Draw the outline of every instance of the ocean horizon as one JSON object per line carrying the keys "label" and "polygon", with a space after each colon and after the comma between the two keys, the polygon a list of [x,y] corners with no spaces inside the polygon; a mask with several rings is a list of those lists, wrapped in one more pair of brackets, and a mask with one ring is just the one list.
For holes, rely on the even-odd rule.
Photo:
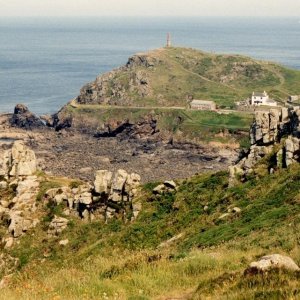
{"label": "ocean horizon", "polygon": [[125,64],[129,56],[141,52],[163,47],[166,42],[166,33],[171,32],[173,46],[194,48],[214,53],[235,54],[247,55],[257,59],[273,61],[294,69],[300,69],[300,23],[299,18],[294,18],[207,17],[145,17],[103,17],[81,18],[0,18],[0,112],[11,112],[17,103],[24,103],[34,112],[38,114],[55,112],[70,100],[78,95],[81,87],[99,75]]}

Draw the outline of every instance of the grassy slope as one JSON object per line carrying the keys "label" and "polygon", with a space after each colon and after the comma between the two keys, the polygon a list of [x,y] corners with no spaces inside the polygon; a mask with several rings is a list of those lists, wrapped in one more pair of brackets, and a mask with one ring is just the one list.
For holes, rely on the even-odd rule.
{"label": "grassy slope", "polygon": [[[3,290],[1,299],[165,299],[172,296],[177,297],[188,296],[194,299],[275,299],[296,298],[300,296],[299,283],[299,275],[272,272],[264,276],[259,275],[251,277],[244,276],[243,271],[250,261],[262,255],[279,252],[290,255],[300,264],[299,238],[300,220],[300,165],[294,165],[286,170],[280,170],[274,174],[267,176],[262,163],[258,170],[260,175],[250,178],[248,182],[228,189],[228,176],[224,172],[208,175],[200,175],[182,182],[177,194],[168,194],[159,199],[152,197],[151,191],[154,184],[145,185],[143,195],[143,210],[135,223],[124,225],[118,221],[112,221],[105,225],[101,222],[85,224],[75,219],[59,239],[69,238],[70,242],[66,247],[58,246],[58,240],[46,240],[43,229],[47,227],[50,218],[45,218],[39,227],[23,238],[12,253],[21,259],[20,274],[13,279],[12,288]],[[242,209],[241,214],[232,214],[227,218],[220,220],[220,216],[231,208],[236,206]],[[163,242],[179,234],[184,235],[174,243],[166,247],[156,248]],[[44,210],[48,215],[54,213],[53,208],[48,207]],[[55,207],[55,214],[61,214],[61,210]],[[208,211],[204,210],[204,205],[208,205]]]}
{"label": "grassy slope", "polygon": [[[142,106],[186,106],[187,95],[191,95],[196,99],[206,99],[215,100],[220,106],[233,107],[235,101],[249,97],[253,91],[261,91],[265,90],[271,94],[276,100],[286,99],[289,94],[293,94],[300,95],[300,88],[298,83],[300,79],[300,71],[289,69],[274,63],[255,60],[251,58],[239,55],[221,55],[208,53],[197,50],[184,48],[165,48],[152,51],[146,54],[148,57],[156,62],[154,68],[149,68],[142,66],[135,66],[134,68],[124,71],[123,69],[114,76],[111,80],[111,85],[114,86],[120,85],[125,87],[126,92],[132,100],[133,105]],[[144,74],[148,79],[152,94],[151,96],[142,97],[134,90],[129,90],[129,82],[137,72]],[[122,106],[122,99],[115,99],[119,101]]]}

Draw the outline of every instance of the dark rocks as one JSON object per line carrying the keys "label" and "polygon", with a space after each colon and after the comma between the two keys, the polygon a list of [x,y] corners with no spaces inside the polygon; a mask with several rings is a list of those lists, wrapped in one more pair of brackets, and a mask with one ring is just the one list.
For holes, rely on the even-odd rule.
{"label": "dark rocks", "polygon": [[60,130],[72,127],[72,122],[73,120],[71,116],[60,112],[57,112],[59,113],[53,115],[52,118],[53,118],[52,127],[54,127],[56,131],[60,131]]}
{"label": "dark rocks", "polygon": [[42,115],[41,114],[40,119],[45,122],[46,126],[51,127],[55,126],[54,125],[54,120],[52,115]]}
{"label": "dark rocks", "polygon": [[98,138],[103,137],[117,137],[117,136],[125,138],[137,138],[141,139],[146,138],[153,137],[154,134],[159,133],[159,130],[157,130],[157,120],[152,116],[150,115],[145,117],[139,121],[135,123],[131,123],[128,119],[121,122],[116,122],[112,120],[101,127],[94,136]]}
{"label": "dark rocks", "polygon": [[14,110],[14,113],[11,118],[10,122],[11,126],[27,129],[31,129],[44,127],[45,125],[41,119],[31,112],[29,110],[25,105],[21,104],[17,104]]}
{"label": "dark rocks", "polygon": [[138,54],[129,58],[127,63],[126,66],[127,68],[144,67],[149,68],[154,67],[157,63],[157,59],[146,54]]}

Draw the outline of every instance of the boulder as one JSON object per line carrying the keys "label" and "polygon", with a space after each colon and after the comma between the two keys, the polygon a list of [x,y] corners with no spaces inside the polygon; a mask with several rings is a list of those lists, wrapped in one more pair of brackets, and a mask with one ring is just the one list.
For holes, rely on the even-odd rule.
{"label": "boulder", "polygon": [[160,184],[153,189],[153,193],[156,195],[161,195],[168,192],[172,192],[176,191],[177,187],[176,183],[173,181],[166,181],[162,184]]}
{"label": "boulder", "polygon": [[69,240],[67,239],[59,241],[59,245],[64,246],[65,246],[69,244]]}
{"label": "boulder", "polygon": [[125,185],[126,182],[128,177],[128,173],[124,170],[120,169],[121,170],[118,170],[113,178],[110,195],[109,194],[109,199],[115,202],[119,202],[123,200],[123,193]]}
{"label": "boulder", "polygon": [[298,160],[299,160],[298,154],[300,147],[300,139],[297,139],[299,138],[289,136],[285,141],[285,147],[284,145],[285,151],[285,165],[288,166],[292,164],[294,162]]}
{"label": "boulder", "polygon": [[278,254],[272,254],[274,255],[270,255],[264,256],[257,261],[256,262],[252,262],[246,270],[245,273],[249,274],[253,274],[262,273],[275,269],[281,269],[289,271],[300,271],[300,269],[296,263],[289,257]]}
{"label": "boulder", "polygon": [[69,222],[68,219],[61,217],[59,217],[55,216],[53,220],[52,220],[50,224],[47,232],[49,237],[58,236],[62,231],[66,229]]}
{"label": "boulder", "polygon": [[133,173],[129,175],[128,176],[127,180],[125,184],[125,188],[124,190],[125,192],[128,196],[128,201],[134,197],[135,197],[138,191],[138,187],[140,186],[141,179],[140,175],[136,174],[137,173]]}
{"label": "boulder", "polygon": [[23,141],[15,141],[11,149],[5,152],[3,157],[2,164],[2,169],[6,175],[11,177],[26,176],[31,176],[36,172],[37,168],[37,163],[34,151],[33,151],[26,146]]}
{"label": "boulder", "polygon": [[164,184],[160,184],[154,188],[153,191],[154,194],[157,195],[163,194],[165,191],[165,186]]}
{"label": "boulder", "polygon": [[11,125],[17,127],[21,128],[30,129],[44,127],[45,125],[41,119],[31,112],[29,110],[24,104],[18,104],[15,106],[14,113],[10,121]]}
{"label": "boulder", "polygon": [[94,189],[96,193],[101,194],[108,194],[111,188],[112,180],[112,172],[105,170],[100,170],[96,172],[94,184]]}
{"label": "boulder", "polygon": [[0,181],[0,191],[2,188],[2,190],[7,188],[8,187],[8,183],[5,181]]}
{"label": "boulder", "polygon": [[[74,188],[66,187],[55,188],[48,190],[45,194],[45,198],[49,201],[51,201],[58,205],[65,203],[64,212],[65,215],[79,216],[86,221],[91,221],[97,218],[106,219],[122,215],[124,216],[133,214],[136,218],[141,208],[141,205],[133,201],[138,193],[141,180],[141,176],[135,173],[129,174],[123,170],[119,170],[115,173],[105,170],[100,170],[96,172],[95,176],[94,187],[87,183]],[[56,235],[55,227],[58,220],[54,219],[49,231],[49,235]]]}
{"label": "boulder", "polygon": [[[13,257],[8,254],[4,253],[1,253],[0,256],[0,274],[3,275],[7,275],[13,273],[17,268],[19,264],[19,259]],[[1,280],[1,284],[2,286],[2,282]]]}
{"label": "boulder", "polygon": [[90,192],[85,192],[81,194],[79,198],[79,203],[87,205],[89,205],[93,202],[92,193]]}
{"label": "boulder", "polygon": [[[271,109],[268,111],[260,111],[256,112],[254,121],[251,127],[250,132],[251,146],[248,152],[244,154],[236,165],[229,168],[230,177],[229,184],[232,187],[237,181],[238,177],[245,179],[245,175],[252,173],[256,164],[265,156],[272,153],[275,149],[277,150],[276,157],[277,167],[282,168],[287,167],[293,163],[300,162],[300,109],[296,108],[281,108],[281,110]],[[283,144],[281,139],[285,139]]]}
{"label": "boulder", "polygon": [[8,232],[15,238],[21,237],[20,236],[24,233],[30,229],[32,225],[33,224],[32,219],[27,219],[22,216],[22,212],[20,211],[13,211],[9,213],[9,216],[10,224],[8,228]]}

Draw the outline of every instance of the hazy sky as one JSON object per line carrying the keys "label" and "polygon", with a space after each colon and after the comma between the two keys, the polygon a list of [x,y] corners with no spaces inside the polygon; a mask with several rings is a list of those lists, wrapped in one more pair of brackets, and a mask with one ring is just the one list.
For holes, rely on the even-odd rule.
{"label": "hazy sky", "polygon": [[283,16],[300,16],[300,0],[0,0],[0,16],[103,16],[110,16],[114,15],[121,16],[202,16]]}

